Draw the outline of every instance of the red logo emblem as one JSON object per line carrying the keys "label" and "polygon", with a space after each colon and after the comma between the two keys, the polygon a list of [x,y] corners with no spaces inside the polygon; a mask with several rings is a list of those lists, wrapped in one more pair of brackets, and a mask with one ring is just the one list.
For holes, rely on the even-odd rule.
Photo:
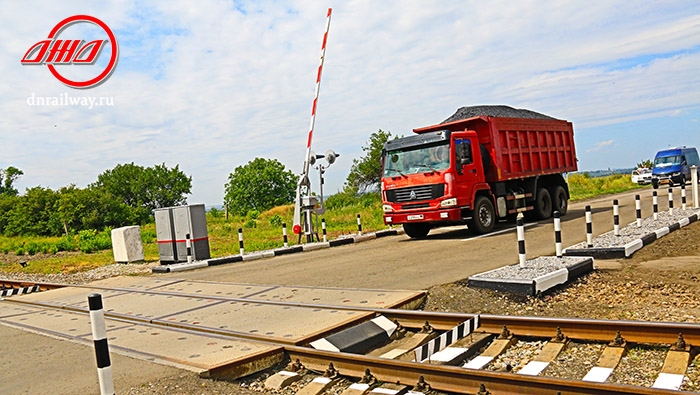
{"label": "red logo emblem", "polygon": [[[30,48],[21,60],[22,65],[46,65],[54,76],[64,84],[77,89],[84,89],[96,86],[107,80],[116,67],[118,56],[118,47],[116,38],[110,28],[102,21],[94,17],[86,15],[76,15],[59,22],[51,31],[46,40],[39,41]],[[107,43],[111,44],[111,54],[107,66],[96,77],[83,81],[72,80],[61,75],[54,65],[94,65]],[[104,30],[109,40],[95,40],[85,43],[85,40],[64,39],[58,39],[59,34],[65,29],[71,25],[84,22],[93,24]]]}

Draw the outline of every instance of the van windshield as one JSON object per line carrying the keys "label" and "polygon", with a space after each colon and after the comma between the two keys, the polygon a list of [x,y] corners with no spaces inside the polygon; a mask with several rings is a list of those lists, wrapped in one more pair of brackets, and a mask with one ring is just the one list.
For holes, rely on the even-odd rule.
{"label": "van windshield", "polygon": [[678,165],[681,164],[681,156],[679,155],[675,155],[671,156],[667,156],[659,157],[655,158],[654,165],[656,167],[666,167],[674,165]]}

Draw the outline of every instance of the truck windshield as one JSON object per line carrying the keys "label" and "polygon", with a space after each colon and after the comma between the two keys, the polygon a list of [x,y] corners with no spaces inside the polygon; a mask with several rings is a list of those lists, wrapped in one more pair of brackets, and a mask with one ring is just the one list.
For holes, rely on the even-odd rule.
{"label": "truck windshield", "polygon": [[406,174],[410,174],[432,172],[448,169],[450,165],[449,144],[444,143],[439,145],[421,146],[413,147],[386,152],[384,158],[384,162],[383,176],[388,177],[401,176]]}
{"label": "truck windshield", "polygon": [[671,156],[667,156],[659,157],[655,158],[654,165],[656,167],[665,167],[675,165],[677,165],[681,163],[681,159],[680,155],[675,155]]}

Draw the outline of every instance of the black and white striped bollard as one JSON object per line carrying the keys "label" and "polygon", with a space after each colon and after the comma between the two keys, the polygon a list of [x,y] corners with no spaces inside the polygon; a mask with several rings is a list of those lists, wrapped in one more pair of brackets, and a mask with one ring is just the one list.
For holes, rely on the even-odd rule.
{"label": "black and white striped bollard", "polygon": [[587,205],[585,208],[586,233],[587,248],[592,248],[593,246],[593,238],[592,223],[592,219],[591,206]]}
{"label": "black and white striped bollard", "polygon": [[187,234],[186,235],[186,247],[187,259],[187,263],[192,263],[192,251],[191,238],[189,233]]}
{"label": "black and white striped bollard", "polygon": [[554,211],[553,215],[554,219],[555,243],[555,250],[557,258],[563,258],[562,242],[561,229],[561,224],[560,215],[559,211]]}
{"label": "black and white striped bollard", "polygon": [[360,214],[357,214],[357,219],[358,231],[358,235],[362,235],[362,231],[361,218]]}
{"label": "black and white striped bollard", "polygon": [[657,191],[653,191],[652,204],[653,202],[653,219],[654,221],[658,220],[658,196]]}
{"label": "black and white striped bollard", "polygon": [[101,395],[111,395],[115,394],[108,343],[106,333],[106,326],[105,322],[101,294],[89,294],[88,299],[89,311],[94,345],[98,371],[98,375]]}
{"label": "black and white striped bollard", "polygon": [[686,196],[685,184],[681,185],[681,196],[682,210],[686,210],[687,209]]}
{"label": "black and white striped bollard", "polygon": [[322,218],[322,232],[323,242],[327,242],[327,236],[326,223],[325,218]]}
{"label": "black and white striped bollard", "polygon": [[642,221],[641,204],[640,195],[635,195],[635,199],[636,217],[636,223],[637,227],[641,227],[642,225]]}
{"label": "black and white striped bollard", "polygon": [[286,223],[283,223],[282,225],[283,239],[284,247],[288,247],[288,240]]}
{"label": "black and white striped bollard", "polygon": [[244,253],[243,231],[242,229],[243,228],[238,228],[239,247],[239,251],[240,255],[243,255]]}
{"label": "black and white striped bollard", "polygon": [[518,250],[519,252],[519,268],[525,268],[526,262],[525,237],[524,239],[524,225],[522,217],[518,217],[516,221],[517,227]]}
{"label": "black and white striped bollard", "polygon": [[669,215],[673,215],[673,190],[674,189],[670,188],[668,190],[668,197],[669,211]]}
{"label": "black and white striped bollard", "polygon": [[614,231],[614,235],[616,236],[620,236],[620,232],[619,213],[619,203],[617,199],[613,199],[613,209]]}

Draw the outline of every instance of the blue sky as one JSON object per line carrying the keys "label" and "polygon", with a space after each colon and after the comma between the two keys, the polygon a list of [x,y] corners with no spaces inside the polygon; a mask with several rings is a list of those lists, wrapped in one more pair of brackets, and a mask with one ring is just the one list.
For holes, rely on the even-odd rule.
{"label": "blue sky", "polygon": [[[15,165],[26,173],[15,185],[21,189],[38,185],[55,188],[73,184],[83,187],[96,180],[98,174],[120,163],[177,165],[194,180],[189,203],[221,204],[229,173],[257,157],[275,158],[297,174],[302,168],[327,7],[333,8],[312,148],[321,154],[331,148],[342,155],[326,173],[325,193],[341,190],[354,158],[359,157],[370,134],[380,129],[401,135],[410,134],[412,129],[441,122],[462,106],[496,104],[528,109],[573,122],[580,171],[631,167],[643,159],[651,159],[657,150],[676,145],[700,146],[700,5],[698,1],[516,1],[198,1],[154,2],[29,1],[4,3],[0,37],[0,74],[0,169]],[[98,87],[81,91],[69,88],[54,78],[45,66],[21,66],[22,55],[64,18],[81,13],[103,20],[114,32],[119,44],[119,62],[111,78]],[[114,106],[29,106],[29,96],[112,97]],[[66,30],[65,38],[101,33],[84,24]],[[82,75],[95,71],[68,66],[64,72]]]}

